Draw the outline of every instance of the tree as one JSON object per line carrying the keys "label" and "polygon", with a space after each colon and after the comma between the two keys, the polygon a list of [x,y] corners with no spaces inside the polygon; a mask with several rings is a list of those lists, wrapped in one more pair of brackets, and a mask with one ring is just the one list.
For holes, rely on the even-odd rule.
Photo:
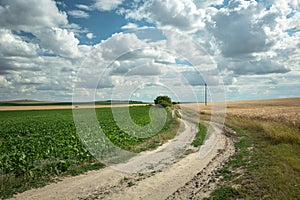
{"label": "tree", "polygon": [[172,102],[170,97],[166,96],[158,96],[154,101],[154,103],[157,105],[158,104],[164,107],[170,107],[172,106]]}

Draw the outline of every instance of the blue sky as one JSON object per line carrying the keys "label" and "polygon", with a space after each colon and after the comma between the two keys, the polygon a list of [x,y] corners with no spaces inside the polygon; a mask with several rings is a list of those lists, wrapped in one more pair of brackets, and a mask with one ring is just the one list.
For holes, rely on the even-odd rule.
{"label": "blue sky", "polygon": [[300,97],[300,73],[300,2],[296,0],[224,0],[201,1],[193,0],[84,0],[0,0],[0,101],[19,99],[31,99],[53,101],[72,101],[75,95],[80,100],[126,99],[151,101],[158,95],[164,94],[169,95],[174,99],[182,101],[203,101],[203,81],[208,84],[211,100],[220,100],[218,96],[228,100]]}

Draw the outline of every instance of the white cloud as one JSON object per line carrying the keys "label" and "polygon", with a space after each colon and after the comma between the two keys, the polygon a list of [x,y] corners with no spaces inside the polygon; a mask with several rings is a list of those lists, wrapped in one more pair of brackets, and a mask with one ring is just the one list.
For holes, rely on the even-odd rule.
{"label": "white cloud", "polygon": [[[100,76],[103,75],[100,84],[102,98],[109,98],[113,87],[123,87],[120,89],[143,88],[155,84],[168,87],[175,91],[184,90],[178,81],[185,72],[186,85],[198,87],[202,84],[200,75],[210,84],[219,81],[216,70],[210,55],[214,56],[228,89],[229,95],[239,99],[241,95],[246,98],[259,97],[266,91],[266,97],[288,95],[289,89],[293,95],[299,95],[299,66],[300,60],[299,1],[291,0],[262,1],[230,0],[228,5],[220,9],[212,6],[223,4],[222,0],[207,1],[179,0],[166,0],[134,1],[133,9],[116,11],[124,1],[120,0],[94,0],[90,6],[80,4],[75,6],[80,10],[67,12],[78,17],[88,17],[90,11],[94,10],[105,11],[115,11],[135,20],[144,20],[154,24],[161,28],[166,28],[171,32],[165,31],[159,34],[151,31],[147,32],[139,28],[139,36],[133,34],[131,29],[138,28],[139,22],[129,23],[121,28],[129,33],[118,33],[98,44],[93,45],[82,45],[76,35],[80,33],[87,38],[91,39],[95,36],[86,29],[68,22],[66,13],[59,10],[53,0],[40,1],[36,0],[0,0],[0,83],[2,99],[23,97],[37,98],[42,97],[47,100],[70,100],[72,93],[72,84],[77,74],[78,66],[84,58],[90,58],[81,66],[86,76],[80,80],[83,86],[87,86],[87,92],[94,92],[89,88],[95,88]],[[138,90],[140,100],[159,93],[157,87],[155,91],[149,87],[146,94]],[[183,63],[175,64],[179,60],[186,60],[195,65],[194,72],[191,66]],[[182,37],[178,34],[169,34],[177,31],[186,33],[187,37]],[[190,38],[194,39],[197,43],[191,42]],[[264,5],[269,3],[268,10]],[[163,41],[166,36],[169,41]],[[110,73],[104,73],[108,68]],[[175,51],[169,52],[162,49]]]}
{"label": "white cloud", "polygon": [[0,23],[2,27],[14,29],[20,29],[28,31],[32,30],[32,28],[41,27],[53,27],[62,25],[66,25],[68,22],[66,13],[59,11],[56,5],[55,1],[49,0],[42,0],[44,1],[36,0],[2,0],[0,3]]}
{"label": "white cloud", "polygon": [[4,29],[0,29],[0,55],[3,57],[33,57],[38,55],[39,48],[37,44],[30,43],[22,40],[23,39],[19,36],[14,35],[10,30]]}
{"label": "white cloud", "polygon": [[101,50],[103,58],[107,60],[114,59],[115,59],[123,54],[142,47],[146,44],[138,38],[135,34],[127,33],[117,33],[112,36],[112,37],[101,43]]}
{"label": "white cloud", "polygon": [[[227,70],[232,72],[236,75],[258,74],[279,73],[286,73],[290,71],[291,66],[295,66],[295,61],[285,59],[289,56],[294,58],[299,52],[296,50],[299,46],[299,40],[295,35],[291,36],[288,32],[299,29],[298,21],[300,16],[298,11],[299,5],[299,1],[277,1],[271,2],[270,10],[265,8],[265,2],[238,0],[233,0],[228,2],[228,6],[218,9],[210,6],[223,4],[223,0],[197,2],[190,0],[178,1],[180,0],[168,1],[153,0],[146,2],[142,5],[134,10],[128,10],[124,12],[127,18],[138,20],[144,19],[161,27],[166,28],[170,28],[188,33],[202,44],[206,50],[216,56],[218,61],[218,65],[221,70]],[[191,45],[184,44],[184,39],[180,38],[177,42],[170,43],[182,47],[184,51],[188,45],[191,56],[195,50]]]}
{"label": "white cloud", "polygon": [[205,11],[202,9],[198,9],[194,2],[191,0],[168,0],[164,1],[158,0],[154,0],[150,1],[147,1],[144,5],[140,7],[135,10],[126,10],[126,18],[131,18],[137,20],[145,19],[149,22],[157,24],[160,27],[178,29],[176,30],[184,31],[193,32],[205,26],[203,19],[205,15]]}
{"label": "white cloud", "polygon": [[90,11],[93,9],[89,6],[81,4],[77,4],[76,7],[83,10]]}
{"label": "white cloud", "polygon": [[71,94],[72,88],[72,79],[75,77],[72,77],[71,72],[67,73],[61,72],[61,68],[64,67],[75,70],[76,69],[72,63],[64,58],[56,57],[38,56],[40,57],[31,57],[29,58],[21,57],[17,59],[15,58],[11,60],[10,65],[12,67],[9,71],[9,73],[5,74],[5,78],[9,84],[9,87],[3,88],[0,91],[7,94],[6,97],[8,99],[21,99],[25,96],[32,99],[51,100],[55,100],[62,99],[68,100],[71,96],[67,99],[65,97],[62,93],[67,94]]}
{"label": "white cloud", "polygon": [[68,11],[68,14],[73,17],[76,18],[89,18],[89,14],[88,13],[81,10],[70,10],[72,11]]}
{"label": "white cloud", "polygon": [[219,62],[219,66],[217,66],[221,69],[225,69],[231,71],[232,71],[237,75],[260,75],[264,74],[281,73],[286,73],[290,71],[290,69],[276,61],[272,61],[271,59],[266,58],[258,60],[252,59],[254,60],[247,60],[247,58],[246,57],[245,61],[231,59],[227,59],[222,62]]}
{"label": "white cloud", "polygon": [[211,6],[222,5],[224,1],[225,0],[203,0],[201,1],[195,1],[195,5],[196,3],[197,7],[202,8],[206,8]]}
{"label": "white cloud", "polygon": [[[293,10],[291,2],[278,2],[271,4],[270,9],[266,9],[263,2],[236,0],[229,2],[228,6],[224,7],[219,10],[213,9],[208,13],[209,15],[207,22],[208,33],[212,33],[214,37],[212,41],[215,45],[210,46],[216,52],[220,52],[217,60],[219,69],[221,70],[227,83],[234,83],[232,80],[241,76],[249,78],[245,80],[251,80],[256,75],[264,76],[270,74],[281,74],[294,73],[293,71],[300,62],[298,48],[300,40],[296,37],[297,33],[289,33],[289,29],[296,29],[300,26],[294,21],[298,21],[298,11]],[[246,84],[253,85],[251,81]]]}
{"label": "white cloud", "polygon": [[93,0],[93,3],[91,5],[77,4],[76,7],[82,10],[89,11],[95,10],[102,11],[111,11],[116,9],[122,4],[124,0]]}
{"label": "white cloud", "polygon": [[72,92],[72,80],[80,59],[90,52],[92,48],[91,46],[79,45],[79,41],[72,30],[78,31],[80,27],[74,24],[69,24],[66,13],[59,11],[56,6],[55,1],[49,0],[40,1],[36,0],[23,1],[19,0],[0,1],[0,22],[1,26],[0,33],[0,75],[5,75],[5,80],[1,78],[1,85],[7,85],[0,91],[5,99],[29,98],[51,100],[70,100]]}
{"label": "white cloud", "polygon": [[94,37],[93,33],[87,33],[86,36],[88,39],[93,39],[95,36]]}
{"label": "white cloud", "polygon": [[164,71],[163,69],[165,66],[165,65],[157,63],[156,63],[152,61],[151,63],[147,63],[141,66],[138,66],[130,70],[126,75],[133,76],[133,75],[144,76],[142,77],[149,76],[157,76],[162,75]]}
{"label": "white cloud", "polygon": [[133,23],[129,23],[121,27],[121,29],[134,29],[138,28],[138,25]]}
{"label": "white cloud", "polygon": [[226,57],[232,57],[256,52],[267,51],[270,45],[267,42],[267,36],[263,29],[263,24],[259,23],[259,19],[257,19],[257,16],[262,9],[260,5],[254,1],[247,1],[247,3],[244,1],[231,1],[228,7],[222,9],[213,16],[212,17],[212,23],[208,23],[209,31],[213,33],[220,48],[222,53]]}
{"label": "white cloud", "polygon": [[[77,89],[89,99],[94,97],[90,92],[92,88],[96,88],[96,84],[99,80],[100,83],[97,88],[101,88],[101,97],[125,99],[137,89],[141,89],[152,86],[152,90],[158,90],[153,93],[157,93],[163,89],[170,93],[177,93],[179,96],[185,94],[185,96],[178,97],[189,99],[192,93],[190,87],[204,85],[194,81],[199,79],[199,73],[195,76],[182,78],[183,76],[182,71],[197,71],[197,69],[188,65],[180,64],[176,64],[178,56],[173,54],[179,53],[180,56],[185,53],[186,46],[189,46],[188,53],[196,57],[201,59],[196,61],[202,64],[198,67],[205,68],[203,72],[206,82],[214,86],[220,83],[218,75],[205,57],[200,57],[194,44],[184,42],[180,36],[171,38],[172,36],[167,34],[164,36],[169,38],[171,43],[175,42],[174,47],[163,39],[156,41],[149,40],[144,34],[144,30],[139,30],[139,34],[127,33],[121,33],[115,34],[110,38],[95,47],[95,51],[86,59],[83,65],[85,68],[80,71]],[[151,91],[145,90],[148,93],[139,92],[141,98],[148,98]],[[178,52],[170,51],[177,46]],[[111,96],[112,91],[116,96]],[[170,50],[165,52],[164,48]],[[207,70],[205,66],[209,66]]]}
{"label": "white cloud", "polygon": [[[300,5],[299,1],[269,1],[268,10],[266,7],[267,2],[236,0],[229,1],[228,6],[218,9],[209,6],[214,5],[221,5],[224,1],[203,1],[199,2],[187,1],[161,1],[156,0],[149,1],[134,11],[129,11],[125,12],[127,17],[139,20],[144,19],[161,27],[166,28],[170,27],[174,30],[179,30],[187,33],[201,44],[209,52],[214,55],[222,74],[226,85],[237,84],[240,76],[247,81],[238,91],[247,98],[251,98],[242,87],[252,86],[256,79],[253,76],[259,75],[263,80],[267,75],[275,76],[271,83],[276,83],[277,79],[277,75],[294,74],[299,70],[300,56],[300,42],[299,11]],[[183,38],[175,38],[171,44],[182,47],[183,51],[190,51],[190,56],[196,51],[192,45],[186,44]],[[189,76],[191,84],[198,84],[199,80],[193,76]],[[185,11],[194,9],[203,15],[192,15],[193,12],[185,13]],[[193,26],[197,22],[192,20],[197,18],[198,22],[205,22],[205,26],[201,25]],[[281,88],[276,92],[271,92],[265,96],[279,95]],[[258,97],[259,90],[253,95]],[[292,75],[288,75],[290,80]],[[292,95],[296,95],[295,90]],[[185,15],[188,19],[184,19]],[[188,46],[188,50],[184,49]]]}
{"label": "white cloud", "polygon": [[95,2],[92,7],[92,8],[102,11],[108,11],[116,9],[118,6],[122,4],[123,0],[95,0]]}
{"label": "white cloud", "polygon": [[30,33],[37,38],[37,40],[43,51],[52,53],[56,55],[69,56],[73,56],[77,55],[78,51],[77,47],[79,42],[74,33],[64,28],[64,26],[69,26],[66,13],[59,11],[54,1],[50,0],[38,1],[40,0],[31,0],[27,1],[17,0],[5,0],[0,3],[1,8],[0,17],[0,24],[5,28],[17,31],[24,31]]}
{"label": "white cloud", "polygon": [[37,37],[41,39],[40,43],[42,48],[43,48],[47,51],[48,50],[52,53],[57,54],[55,55],[60,55],[68,57],[72,57],[77,56],[78,52],[78,47],[79,41],[75,36],[73,32],[69,32],[68,30],[59,28],[54,28],[50,29],[40,30],[35,33]]}

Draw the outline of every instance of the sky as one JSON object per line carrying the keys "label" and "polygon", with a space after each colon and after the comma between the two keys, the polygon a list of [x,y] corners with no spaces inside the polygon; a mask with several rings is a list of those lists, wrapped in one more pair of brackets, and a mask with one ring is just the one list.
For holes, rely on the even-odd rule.
{"label": "sky", "polygon": [[144,0],[0,0],[0,101],[23,99],[29,99],[49,101],[81,101],[114,99],[152,101],[157,95],[169,95],[175,101],[203,101],[205,82],[208,87],[210,101],[300,97],[300,0],[294,0]]}

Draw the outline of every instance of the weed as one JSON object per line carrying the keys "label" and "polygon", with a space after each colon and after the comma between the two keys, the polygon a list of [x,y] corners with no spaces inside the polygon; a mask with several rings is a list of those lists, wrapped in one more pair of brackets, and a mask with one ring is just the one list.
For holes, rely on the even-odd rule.
{"label": "weed", "polygon": [[130,181],[130,182],[127,183],[127,187],[131,187],[135,185],[134,183]]}

